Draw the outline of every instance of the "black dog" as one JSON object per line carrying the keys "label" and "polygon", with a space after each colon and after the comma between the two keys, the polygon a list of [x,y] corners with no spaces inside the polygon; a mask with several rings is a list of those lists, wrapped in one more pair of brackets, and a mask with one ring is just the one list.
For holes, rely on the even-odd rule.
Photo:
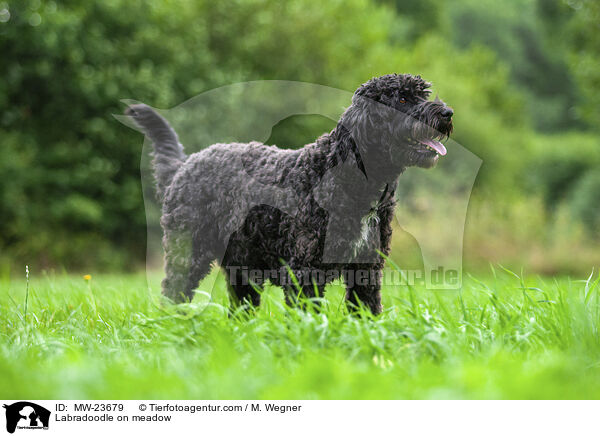
{"label": "black dog", "polygon": [[163,294],[177,301],[191,299],[199,281],[208,273],[212,261],[218,260],[228,273],[231,300],[259,305],[260,295],[257,289],[267,280],[284,288],[288,301],[293,302],[299,291],[306,297],[322,295],[326,282],[342,277],[346,283],[349,306],[356,309],[360,302],[376,314],[382,311],[380,291],[384,258],[389,252],[392,231],[391,226],[395,203],[394,196],[398,178],[408,166],[433,167],[446,150],[439,140],[451,134],[453,110],[440,100],[429,101],[430,84],[417,76],[393,74],[375,78],[362,85],[354,94],[351,106],[344,112],[335,129],[299,150],[285,150],[257,143],[216,144],[188,157],[168,123],[145,104],[132,106],[126,111],[154,144],[154,165],[159,194],[163,205],[161,224],[164,231],[163,243],[166,256],[166,277],[163,282]]}

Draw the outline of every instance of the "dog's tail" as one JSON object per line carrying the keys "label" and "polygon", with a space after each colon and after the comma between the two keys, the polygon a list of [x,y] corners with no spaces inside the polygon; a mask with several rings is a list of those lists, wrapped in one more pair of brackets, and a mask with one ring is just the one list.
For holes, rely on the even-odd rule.
{"label": "dog's tail", "polygon": [[150,107],[143,104],[136,104],[130,106],[126,109],[125,114],[131,117],[135,123],[152,142],[154,150],[154,158],[153,163],[159,198],[163,199],[165,191],[171,183],[175,174],[187,157],[176,133],[166,120]]}

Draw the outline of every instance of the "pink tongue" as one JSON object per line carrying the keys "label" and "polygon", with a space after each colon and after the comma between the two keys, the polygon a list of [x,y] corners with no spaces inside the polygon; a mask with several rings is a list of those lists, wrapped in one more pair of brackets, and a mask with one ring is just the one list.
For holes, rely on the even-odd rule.
{"label": "pink tongue", "polygon": [[439,155],[443,156],[447,154],[447,151],[444,145],[440,142],[435,140],[429,139],[427,140],[421,141],[421,144],[422,143],[429,146],[435,150]]}

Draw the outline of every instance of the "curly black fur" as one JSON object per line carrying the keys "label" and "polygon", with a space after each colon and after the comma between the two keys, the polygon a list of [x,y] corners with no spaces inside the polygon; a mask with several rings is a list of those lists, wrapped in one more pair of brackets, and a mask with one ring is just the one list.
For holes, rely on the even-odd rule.
{"label": "curly black fur", "polygon": [[[166,277],[163,282],[163,294],[178,302],[191,299],[199,281],[208,273],[212,261],[217,260],[228,273],[232,301],[259,304],[261,295],[256,291],[266,279],[284,288],[288,301],[293,302],[298,290],[285,274],[249,278],[249,271],[278,271],[309,272],[311,279],[300,283],[301,292],[307,297],[321,295],[327,282],[342,276],[347,283],[347,300],[352,308],[362,303],[376,314],[382,311],[380,289],[384,259],[378,252],[389,255],[397,179],[408,166],[433,167],[445,150],[437,140],[449,136],[452,130],[452,110],[440,100],[429,101],[430,84],[418,76],[392,74],[373,79],[359,87],[335,129],[299,150],[285,150],[257,143],[216,144],[187,158],[175,133],[165,120],[146,105],[131,106],[127,112],[154,143],[154,163],[159,195],[163,202],[161,224],[164,231],[163,243],[166,256]],[[320,272],[325,280],[315,280]],[[357,280],[361,274],[369,280]]]}

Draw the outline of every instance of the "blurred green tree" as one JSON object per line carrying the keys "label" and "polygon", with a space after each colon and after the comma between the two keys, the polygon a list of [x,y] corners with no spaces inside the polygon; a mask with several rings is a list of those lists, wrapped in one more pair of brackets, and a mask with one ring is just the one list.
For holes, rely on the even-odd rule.
{"label": "blurred green tree", "polygon": [[[186,0],[178,1],[108,0],[92,2],[24,0],[0,3],[0,48],[3,54],[0,66],[0,130],[4,160],[0,167],[0,251],[3,257],[19,262],[62,263],[76,267],[90,264],[127,265],[140,261],[145,253],[145,219],[139,178],[140,135],[118,123],[110,115],[121,112],[120,98],[134,98],[157,107],[170,107],[205,90],[233,82],[257,79],[298,79],[351,89],[368,77],[368,52],[386,49],[386,35],[394,17],[385,9],[361,0],[328,2],[323,4],[300,0],[285,3],[269,0],[219,2]],[[367,63],[362,69],[355,68],[357,58]]]}
{"label": "blurred green tree", "polygon": [[578,115],[597,129],[600,125],[600,107],[598,103],[600,98],[600,3],[596,0],[575,0],[567,2],[575,11],[567,28],[570,35],[569,42],[569,57],[572,73],[576,79],[580,90],[581,98],[581,103],[578,108]]}
{"label": "blurred green tree", "polygon": [[[532,124],[547,130],[578,127],[569,110],[581,96],[581,112],[591,125],[598,109],[594,105],[600,92],[597,63],[599,41],[593,19],[598,13],[597,3],[580,0],[565,8],[556,0],[540,0],[536,8],[522,0],[499,4],[461,0],[450,6],[441,0],[411,1],[336,0],[318,3],[308,0],[229,0],[223,3],[206,0],[100,0],[84,3],[74,0],[0,0],[0,75],[0,132],[2,155],[0,162],[0,260],[43,265],[130,267],[144,259],[146,227],[139,172],[141,136],[112,119],[111,114],[123,112],[118,100],[129,97],[162,109],[173,106],[204,91],[231,83],[248,80],[281,79],[309,81],[351,91],[373,76],[395,72],[419,74],[434,82],[434,89],[457,110],[455,138],[485,160],[477,186],[497,196],[522,195],[525,184],[520,174],[536,165],[544,137],[532,130]],[[332,123],[319,117],[309,116],[281,121],[271,141],[298,146],[322,133]],[[551,25],[570,38],[554,55]],[[572,87],[565,65],[569,66],[579,88]],[[543,186],[551,186],[552,179],[541,177]],[[575,187],[577,173],[569,181]]]}

